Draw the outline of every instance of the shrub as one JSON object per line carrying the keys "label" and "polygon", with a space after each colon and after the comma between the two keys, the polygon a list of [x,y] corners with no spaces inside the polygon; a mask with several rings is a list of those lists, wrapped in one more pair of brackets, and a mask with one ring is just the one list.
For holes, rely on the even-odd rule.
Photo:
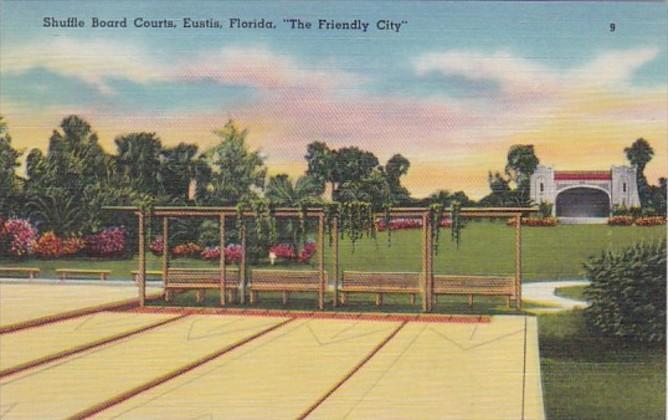
{"label": "shrub", "polygon": [[649,217],[641,217],[635,220],[635,224],[638,226],[653,226],[662,225],[666,224],[666,218],[662,216],[653,216]]}
{"label": "shrub", "polygon": [[241,252],[242,250],[240,245],[236,244],[230,244],[225,247],[224,252],[226,262],[235,263],[239,263],[241,260]]}
{"label": "shrub", "polygon": [[99,233],[85,237],[86,247],[86,251],[90,256],[107,257],[121,256],[125,253],[127,232],[124,227],[114,227],[105,229]]}
{"label": "shrub", "polygon": [[201,255],[202,259],[211,261],[220,259],[220,248],[217,246],[214,247],[207,247],[202,251],[200,255]]}
{"label": "shrub", "polygon": [[613,216],[608,219],[608,225],[615,226],[629,226],[633,224],[633,217],[624,215],[619,215],[617,216]]}
{"label": "shrub", "polygon": [[553,204],[544,201],[539,204],[539,212],[544,218],[548,218],[552,216],[553,206]]}
{"label": "shrub", "polygon": [[11,218],[3,222],[0,231],[0,254],[10,255],[16,257],[25,257],[33,253],[33,247],[37,237],[37,230],[32,226],[28,220]]}
{"label": "shrub", "polygon": [[69,256],[76,255],[86,248],[86,243],[84,239],[75,235],[63,240],[63,245],[62,254],[65,256]]}
{"label": "shrub", "polygon": [[603,334],[647,342],[656,342],[665,341],[666,319],[666,240],[656,243],[638,243],[619,251],[605,250],[600,256],[589,259],[585,266],[591,285],[585,289],[585,295],[592,305],[585,310],[585,315],[590,325]]}

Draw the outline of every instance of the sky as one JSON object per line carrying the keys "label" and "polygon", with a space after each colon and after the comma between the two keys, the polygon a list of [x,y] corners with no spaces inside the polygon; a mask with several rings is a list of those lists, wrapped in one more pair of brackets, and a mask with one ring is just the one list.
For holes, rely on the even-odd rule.
{"label": "sky", "polygon": [[[197,143],[202,151],[219,141],[214,132],[231,119],[249,130],[249,146],[261,150],[271,174],[287,173],[295,178],[304,172],[306,144],[322,140],[334,148],[356,146],[374,152],[383,163],[397,152],[408,158],[412,165],[403,182],[417,198],[441,189],[463,190],[476,199],[488,193],[487,170],[503,170],[509,145],[532,143],[541,162],[558,170],[603,169],[626,163],[623,149],[641,136],[655,148],[655,157],[645,171],[651,183],[668,174],[668,8],[664,2],[546,2],[372,1],[368,2],[268,1],[225,2],[207,1],[31,1],[5,0],[0,3],[0,112],[6,119],[15,147],[46,149],[50,135],[66,115],[79,114],[91,124],[106,149],[113,154],[115,136],[138,131],[156,132],[164,144]],[[318,30],[318,20],[370,23],[367,30]],[[84,21],[84,28],[43,27],[44,18],[76,18]],[[228,28],[231,19],[272,21],[277,28]],[[223,28],[183,28],[183,18],[219,20]],[[146,21],[173,20],[175,28],[138,28],[133,24],[138,17]],[[91,28],[93,17],[107,21],[127,18],[127,28]],[[293,17],[313,23],[311,29],[297,30],[282,21]],[[377,21],[403,22],[398,31],[377,29]]]}

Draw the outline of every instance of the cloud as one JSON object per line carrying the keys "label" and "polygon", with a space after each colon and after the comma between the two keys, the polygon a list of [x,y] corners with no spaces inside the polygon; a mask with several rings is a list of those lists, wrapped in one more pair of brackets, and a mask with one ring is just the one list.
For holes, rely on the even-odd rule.
{"label": "cloud", "polygon": [[98,39],[87,39],[57,38],[49,41],[11,47],[4,51],[0,69],[5,73],[22,73],[32,69],[41,68],[60,75],[75,78],[94,87],[103,95],[115,94],[110,82],[114,80],[125,80],[140,84],[160,82],[175,82],[211,80],[225,86],[242,86],[260,89],[266,92],[297,89],[325,90],[360,84],[363,78],[336,69],[307,67],[287,55],[275,53],[265,48],[256,47],[252,48],[230,47],[193,53],[175,61],[161,60],[147,49],[110,40]]}
{"label": "cloud", "polygon": [[98,89],[102,94],[109,95],[115,93],[108,82],[113,79],[123,79],[138,83],[144,83],[169,79],[161,64],[146,58],[148,56],[141,48],[113,41],[101,39],[86,39],[56,38],[45,42],[35,42],[24,45],[6,47],[0,67],[3,73],[20,73],[37,68],[42,68],[60,75],[76,78]]}

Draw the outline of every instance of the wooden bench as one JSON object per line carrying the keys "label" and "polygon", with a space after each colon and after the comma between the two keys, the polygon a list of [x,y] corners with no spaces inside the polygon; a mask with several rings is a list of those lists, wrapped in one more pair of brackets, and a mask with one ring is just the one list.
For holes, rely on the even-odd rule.
{"label": "wooden bench", "polygon": [[411,304],[415,304],[417,294],[421,293],[420,280],[420,273],[410,272],[366,272],[344,271],[341,283],[341,303],[347,303],[347,295],[350,293],[367,293],[376,294],[376,305],[381,305],[383,302],[383,295],[386,293],[399,294],[409,294]]}
{"label": "wooden bench", "polygon": [[473,296],[499,296],[506,297],[508,308],[512,299],[516,299],[515,278],[511,276],[474,276],[452,275],[434,275],[433,288],[433,295],[435,300],[438,295],[467,295],[469,300],[469,305],[473,305]]}
{"label": "wooden bench", "polygon": [[[169,268],[167,274],[164,285],[165,291],[165,300],[170,301],[173,290],[197,290],[197,300],[200,304],[203,300],[206,289],[220,289],[220,269],[214,268]],[[238,268],[226,268],[225,273],[225,288],[231,302],[235,301],[240,285],[240,277]]]}
{"label": "wooden bench", "polygon": [[78,278],[84,277],[95,276],[99,275],[101,280],[107,280],[110,273],[111,275],[111,270],[103,270],[81,269],[57,269],[55,270],[59,277],[61,281],[65,280],[69,277],[74,276]]}
{"label": "wooden bench", "polygon": [[265,270],[257,269],[251,271],[251,281],[249,286],[250,294],[250,303],[252,304],[258,301],[258,292],[282,292],[282,300],[284,304],[287,304],[290,292],[320,292],[320,272],[313,270]]}
{"label": "wooden bench", "polygon": [[[154,278],[159,277],[161,281],[162,279],[163,272],[160,270],[147,270],[146,273],[146,279],[148,280],[149,276]],[[132,277],[134,282],[137,283],[139,279],[139,275],[138,277],[139,271],[137,270],[133,270],[132,272],[131,270]]]}
{"label": "wooden bench", "polygon": [[27,274],[29,279],[34,279],[36,275],[40,273],[40,268],[20,267],[0,267],[0,274],[13,274],[18,275],[23,274]]}

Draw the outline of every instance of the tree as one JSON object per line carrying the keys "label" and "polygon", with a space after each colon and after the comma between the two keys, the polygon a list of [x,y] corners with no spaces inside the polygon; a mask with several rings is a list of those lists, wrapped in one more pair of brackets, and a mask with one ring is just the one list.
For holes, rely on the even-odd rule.
{"label": "tree", "polygon": [[400,154],[394,154],[388,161],[385,166],[385,172],[390,191],[391,200],[393,204],[408,204],[411,200],[410,193],[405,187],[401,185],[401,177],[407,174],[410,167],[410,161]]}
{"label": "tree", "polygon": [[533,145],[524,145],[518,144],[510,147],[507,156],[507,163],[505,167],[505,173],[515,185],[520,198],[528,201],[530,185],[530,177],[535,171],[539,163],[539,160],[535,153]]}
{"label": "tree", "polygon": [[498,171],[493,174],[490,170],[488,173],[488,183],[490,187],[491,193],[480,200],[479,204],[483,206],[507,206],[514,202],[512,195],[512,191],[510,187],[510,181],[504,178]]}
{"label": "tree", "polygon": [[293,184],[287,174],[280,174],[270,177],[265,190],[265,196],[273,203],[278,206],[294,207],[303,202],[317,200],[323,192],[323,185],[313,177],[308,175],[302,176]]}
{"label": "tree", "polygon": [[650,190],[644,171],[647,164],[652,158],[654,154],[654,151],[650,144],[643,138],[638,138],[631,146],[624,149],[626,156],[630,163],[636,167],[637,181],[638,192],[642,208],[648,205],[651,198]]}
{"label": "tree", "polygon": [[116,167],[119,175],[123,177],[132,188],[139,192],[157,195],[161,193],[161,174],[160,170],[161,164],[162,145],[160,140],[155,133],[139,132],[141,133],[132,133],[116,137],[115,142],[117,149],[117,154],[115,157]]}
{"label": "tree", "polygon": [[334,153],[324,142],[312,142],[307,147],[307,153],[305,157],[308,166],[306,174],[321,183],[330,183],[332,192],[336,189],[334,177],[335,162]]}
{"label": "tree", "polygon": [[15,172],[19,164],[18,160],[22,153],[14,148],[11,143],[11,137],[8,132],[6,123],[0,114],[0,215],[8,215],[12,210],[13,205],[19,189],[19,180]]}
{"label": "tree", "polygon": [[247,129],[239,130],[231,119],[222,129],[214,132],[220,139],[220,143],[207,150],[204,155],[207,163],[213,168],[211,179],[212,190],[211,197],[214,202],[219,204],[236,202],[245,196],[252,195],[255,189],[261,190],[264,186],[267,169],[264,163],[264,159],[257,150],[250,151],[246,143]]}
{"label": "tree", "polygon": [[[85,187],[99,183],[110,184],[115,183],[115,166],[113,158],[105,153],[99,144],[97,135],[86,121],[74,114],[63,119],[60,126],[63,131],[54,130],[49,142],[47,154],[35,149],[29,153],[27,160],[28,178],[26,182],[27,205],[31,218],[41,225],[55,229],[61,234],[78,233],[89,233],[93,228],[87,221],[100,216],[87,206],[87,200],[83,199]],[[62,208],[57,210],[53,206]]]}
{"label": "tree", "polygon": [[334,152],[334,156],[335,164],[333,173],[335,182],[340,183],[351,181],[358,181],[370,176],[373,170],[378,166],[379,162],[376,156],[372,152],[365,151],[353,146],[341,148]]}
{"label": "tree", "polygon": [[191,181],[196,181],[196,196],[198,201],[206,201],[206,197],[207,193],[206,188],[211,179],[211,169],[203,156],[197,156],[198,145],[181,143],[174,147],[164,148],[161,153],[161,164],[159,172],[162,185],[162,190],[167,197],[172,202],[184,202],[188,201],[190,197],[188,195]]}

